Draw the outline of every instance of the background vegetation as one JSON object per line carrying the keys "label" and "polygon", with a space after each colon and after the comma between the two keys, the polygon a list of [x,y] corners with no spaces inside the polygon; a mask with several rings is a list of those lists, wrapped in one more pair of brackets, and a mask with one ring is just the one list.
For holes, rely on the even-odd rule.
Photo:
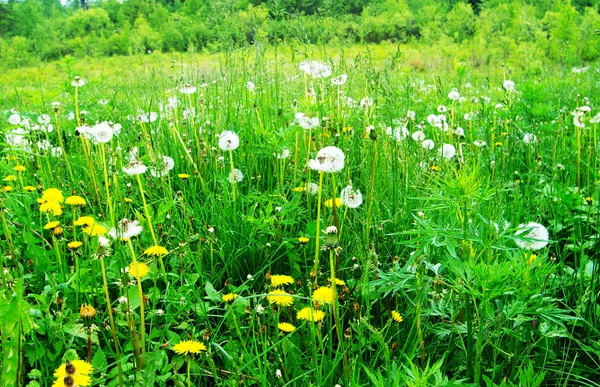
{"label": "background vegetation", "polygon": [[257,43],[287,42],[340,45],[359,43],[402,43],[418,41],[443,46],[452,42],[474,47],[474,51],[496,51],[506,57],[525,46],[538,48],[545,56],[568,63],[595,60],[600,52],[598,41],[593,36],[593,30],[600,27],[599,0],[538,0],[522,1],[500,0],[348,0],[344,1],[324,0],[152,0],[101,0],[91,3],[73,1],[64,6],[57,0],[11,0],[0,4],[0,58],[4,66],[15,67],[56,59],[69,55],[77,57],[88,56],[97,57],[156,52],[177,52],[206,50],[210,52]]}

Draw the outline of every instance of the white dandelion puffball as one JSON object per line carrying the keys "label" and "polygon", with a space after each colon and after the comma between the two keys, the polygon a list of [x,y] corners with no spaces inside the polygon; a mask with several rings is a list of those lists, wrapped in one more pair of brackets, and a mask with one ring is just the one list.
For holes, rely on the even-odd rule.
{"label": "white dandelion puffball", "polygon": [[95,125],[92,127],[87,129],[85,133],[93,143],[97,144],[106,143],[110,142],[112,140],[114,133],[113,129],[108,122],[102,122],[102,123]]}
{"label": "white dandelion puffball", "polygon": [[9,124],[14,125],[19,125],[21,122],[21,118],[19,114],[17,113],[11,114],[8,119]]}
{"label": "white dandelion puffball", "polygon": [[129,162],[127,166],[123,167],[122,170],[125,174],[130,175],[139,175],[144,173],[147,171],[147,167],[141,162],[136,160],[132,160],[134,161]]}
{"label": "white dandelion puffball", "polygon": [[530,222],[526,224],[520,224],[515,235],[521,239],[515,239],[515,243],[522,249],[535,251],[543,248],[547,246],[549,239],[549,234],[547,228],[540,224],[535,222]]}
{"label": "white dandelion puffball", "polygon": [[453,101],[457,101],[460,97],[460,95],[458,91],[457,90],[453,90],[448,94],[448,98]]}
{"label": "white dandelion puffball", "polygon": [[281,153],[276,153],[275,155],[277,159],[285,159],[289,157],[290,156],[290,152],[289,149],[283,149]]}
{"label": "white dandelion puffball", "polygon": [[345,156],[342,150],[336,147],[332,146],[327,147],[323,148],[317,153],[315,160],[309,160],[308,165],[311,169],[327,173],[332,173],[341,171],[344,167]]}
{"label": "white dandelion puffball", "polygon": [[311,182],[309,183],[308,183],[306,187],[306,191],[312,195],[316,195],[318,191],[318,185],[315,183]]}
{"label": "white dandelion puffball", "polygon": [[457,127],[454,132],[455,135],[459,136],[464,137],[465,135],[464,129],[461,127]]}
{"label": "white dandelion puffball", "polygon": [[412,139],[415,141],[420,142],[424,140],[425,138],[425,134],[421,131],[416,131],[412,133]]}
{"label": "white dandelion puffball", "polygon": [[483,140],[475,140],[474,143],[475,146],[479,147],[483,147],[487,145],[487,142]]}
{"label": "white dandelion puffball", "polygon": [[77,75],[71,83],[72,86],[75,87],[81,87],[85,85],[85,80],[82,78],[78,76]]}
{"label": "white dandelion puffball", "polygon": [[150,174],[154,177],[160,178],[166,176],[174,167],[174,161],[171,157],[167,156],[162,156],[162,160],[156,162],[156,165],[150,168]]}
{"label": "white dandelion puffball", "polygon": [[247,90],[252,91],[254,91],[256,87],[254,83],[251,81],[247,81],[246,86]]}
{"label": "white dandelion puffball", "polygon": [[295,114],[295,122],[303,128],[307,130],[315,128],[319,126],[320,125],[320,121],[318,117],[311,118],[307,116],[303,113],[300,112]]}
{"label": "white dandelion puffball", "polygon": [[350,208],[356,208],[360,206],[363,202],[363,198],[360,190],[356,190],[350,185],[349,185],[341,191],[340,196],[342,203],[346,206]]}
{"label": "white dandelion puffball", "polygon": [[118,222],[117,227],[111,229],[108,233],[109,236],[114,239],[121,239],[126,240],[139,235],[143,229],[138,220],[132,221],[126,218],[125,218]]}
{"label": "white dandelion puffball", "polygon": [[524,143],[529,144],[531,144],[537,142],[537,138],[534,134],[526,133],[523,138]]}
{"label": "white dandelion puffball", "polygon": [[453,145],[449,144],[443,144],[441,148],[439,150],[440,155],[442,155],[446,160],[450,160],[454,157],[456,153],[456,149]]}
{"label": "white dandelion puffball", "polygon": [[57,158],[62,156],[63,152],[62,148],[60,147],[53,147],[50,151],[51,156]]}
{"label": "white dandelion puffball", "polygon": [[180,87],[179,92],[186,95],[190,95],[196,92],[197,88],[188,83],[189,84],[185,84],[181,89]]}
{"label": "white dandelion puffball", "polygon": [[443,113],[447,112],[447,107],[444,105],[439,105],[437,109],[439,113]]}
{"label": "white dandelion puffball", "polygon": [[505,90],[509,92],[513,92],[515,89],[515,83],[511,80],[506,80],[503,82],[503,86]]}
{"label": "white dandelion puffball", "polygon": [[326,78],[332,75],[332,71],[331,67],[323,63],[322,63],[308,59],[303,61],[299,64],[298,68],[314,78]]}
{"label": "white dandelion puffball", "polygon": [[150,123],[155,122],[158,117],[158,114],[155,112],[150,112],[148,113],[143,113],[138,116],[138,118],[141,122],[146,123]]}
{"label": "white dandelion puffball", "polygon": [[331,79],[332,84],[335,85],[339,86],[344,85],[347,81],[348,75],[344,74],[340,75]]}
{"label": "white dandelion puffball", "polygon": [[434,142],[432,140],[428,139],[422,142],[422,147],[427,150],[432,150],[435,146]]}
{"label": "white dandelion puffball", "polygon": [[[231,170],[228,174],[228,181],[231,183],[237,183],[242,181],[243,179],[243,173],[238,169],[234,169],[232,173]],[[232,179],[233,176],[233,181]]]}
{"label": "white dandelion puffball", "polygon": [[416,116],[416,113],[414,111],[408,110],[407,113],[407,118],[411,120],[414,120]]}
{"label": "white dandelion puffball", "polygon": [[220,148],[225,151],[231,151],[237,149],[239,145],[239,137],[235,132],[231,131],[224,131],[219,135],[219,139],[218,143]]}

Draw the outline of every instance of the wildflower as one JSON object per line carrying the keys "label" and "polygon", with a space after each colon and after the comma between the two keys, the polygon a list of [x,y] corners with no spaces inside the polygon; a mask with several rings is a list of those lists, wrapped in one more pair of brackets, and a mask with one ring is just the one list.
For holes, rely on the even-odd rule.
{"label": "wildflower", "polygon": [[246,88],[250,91],[254,91],[256,87],[254,83],[251,81],[247,81],[246,86]]}
{"label": "wildflower", "polygon": [[537,142],[537,138],[534,134],[526,133],[523,138],[523,142],[526,144],[531,144]]}
{"label": "wildflower", "polygon": [[295,187],[294,190],[296,192],[302,192],[306,191],[306,187],[301,186],[299,187]]}
{"label": "wildflower", "polygon": [[312,309],[314,308],[307,307],[297,312],[297,318],[301,320],[311,321],[316,322],[320,321],[324,318],[325,314],[323,311],[317,310]]}
{"label": "wildflower", "polygon": [[128,203],[129,204],[133,202],[134,201],[130,198],[126,198],[128,197],[124,198],[125,203]]}
{"label": "wildflower", "polygon": [[394,310],[394,311],[391,312],[392,318],[395,322],[399,322],[398,323],[403,321],[403,316],[398,312]]}
{"label": "wildflower", "polygon": [[64,197],[62,193],[59,189],[55,188],[49,188],[44,191],[42,195],[42,200],[50,202],[54,202],[61,203],[64,201]]}
{"label": "wildflower", "polygon": [[328,173],[339,172],[344,168],[344,164],[345,156],[342,150],[336,147],[332,146],[327,147],[323,148],[317,153],[315,160],[309,160],[308,166],[312,169],[315,170]]}
{"label": "wildflower", "polygon": [[241,182],[243,179],[243,174],[239,169],[235,168],[234,168],[233,172],[229,172],[228,175],[228,181],[231,183],[235,182],[236,183]]}
{"label": "wildflower", "polygon": [[439,151],[440,155],[441,155],[447,160],[448,160],[452,159],[455,155],[456,154],[456,150],[454,146],[450,144],[443,144]]}
{"label": "wildflower", "polygon": [[138,116],[138,120],[143,123],[150,123],[155,122],[158,117],[157,113],[155,112],[151,112],[147,113],[142,113]]}
{"label": "wildflower", "polygon": [[238,294],[230,293],[222,296],[222,300],[225,302],[233,302],[238,296]]}
{"label": "wildflower", "polygon": [[58,216],[62,214],[62,209],[61,205],[57,202],[52,201],[48,201],[41,204],[39,210],[44,213],[52,213],[54,216]]}
{"label": "wildflower", "polygon": [[80,308],[80,317],[84,319],[92,319],[96,314],[96,310],[91,305],[87,304],[82,304]]}
{"label": "wildflower", "polygon": [[530,222],[526,224],[520,224],[516,233],[514,234],[520,238],[515,240],[515,244],[522,249],[535,251],[543,248],[547,246],[549,238],[548,230],[541,224],[534,222]]}
{"label": "wildflower", "polygon": [[293,332],[296,328],[295,326],[289,323],[285,323],[285,322],[283,323],[279,323],[278,326],[279,329],[284,332],[289,333]]}
{"label": "wildflower", "polygon": [[89,227],[95,224],[95,222],[96,222],[94,218],[89,216],[80,216],[73,224],[76,226],[80,226]]}
{"label": "wildflower", "polygon": [[460,127],[457,127],[454,132],[455,135],[463,137],[465,136],[464,129]]}
{"label": "wildflower", "polygon": [[204,343],[193,340],[188,340],[186,341],[182,341],[174,346],[173,346],[172,350],[176,352],[177,354],[182,355],[198,354],[202,351],[206,351],[206,347]]}
{"label": "wildflower", "polygon": [[132,221],[126,218],[121,220],[117,223],[117,227],[111,229],[108,234],[111,238],[116,239],[127,240],[133,237],[137,236],[141,233],[143,229],[138,220]]}
{"label": "wildflower", "polygon": [[54,375],[57,379],[53,384],[52,387],[75,387],[73,386],[82,387],[89,386],[91,383],[90,374],[92,373],[93,369],[92,365],[82,360],[74,360],[72,361],[68,361],[55,370]]}
{"label": "wildflower", "polygon": [[320,121],[318,117],[311,118],[307,116],[303,113],[300,112],[295,114],[295,122],[304,129],[307,130],[313,129],[319,126],[320,125]]}
{"label": "wildflower", "polygon": [[14,113],[10,115],[8,119],[9,124],[14,125],[19,125],[21,122],[21,118],[19,113]]}
{"label": "wildflower", "polygon": [[298,241],[301,244],[305,244],[309,242],[309,238],[305,237],[300,237],[299,236]]}
{"label": "wildflower", "polygon": [[2,180],[6,182],[12,181],[16,181],[17,180],[16,176],[13,175],[9,175],[7,176]]}
{"label": "wildflower", "polygon": [[434,148],[435,146],[434,142],[432,140],[428,139],[427,139],[422,142],[422,147],[427,150],[430,150]]}
{"label": "wildflower", "polygon": [[457,101],[460,97],[460,96],[459,92],[455,89],[454,89],[448,94],[448,98],[453,101]]}
{"label": "wildflower", "polygon": [[437,110],[439,113],[443,113],[447,112],[447,107],[444,105],[439,105],[437,109]]}
{"label": "wildflower", "polygon": [[425,134],[421,131],[414,131],[411,136],[414,141],[420,142],[424,140],[425,138]]}
{"label": "wildflower", "polygon": [[32,186],[24,186],[23,189],[25,191],[32,192],[36,190],[36,187]]}
{"label": "wildflower", "polygon": [[67,198],[66,197],[65,203],[72,206],[84,206],[86,203],[85,199],[80,196],[78,196],[74,195],[76,196],[71,196]]}
{"label": "wildflower", "polygon": [[372,98],[368,96],[367,96],[363,98],[362,98],[359,104],[361,108],[366,109],[364,108],[371,107],[374,103],[374,102]]}
{"label": "wildflower", "polygon": [[289,157],[290,156],[290,152],[289,149],[283,149],[281,153],[276,153],[275,155],[277,159],[285,159]]}
{"label": "wildflower", "polygon": [[298,69],[302,71],[309,75],[310,75],[314,78],[326,78],[330,76],[332,72],[331,67],[323,63],[307,59],[299,63]]}
{"label": "wildflower", "polygon": [[235,132],[231,131],[223,131],[219,136],[218,144],[221,149],[225,151],[231,151],[237,149],[239,145],[239,136]]}
{"label": "wildflower", "polygon": [[307,192],[314,196],[317,193],[318,189],[318,185],[315,183],[310,182],[310,183],[307,184],[306,189]]}
{"label": "wildflower", "polygon": [[527,264],[529,266],[534,262],[536,261],[537,257],[537,255],[535,254],[531,254],[528,259]]}
{"label": "wildflower", "polygon": [[271,285],[274,287],[278,287],[281,285],[288,284],[292,284],[294,281],[292,277],[291,276],[283,275],[271,275],[270,277],[271,281]]}
{"label": "wildflower", "polygon": [[329,287],[320,287],[314,291],[312,295],[312,299],[315,301],[326,303],[331,303],[333,302],[334,294],[333,289]]}
{"label": "wildflower", "polygon": [[277,379],[281,379],[282,377],[282,373],[280,369],[277,369],[275,373],[275,378]]}
{"label": "wildflower", "polygon": [[333,85],[340,86],[345,84],[347,80],[348,76],[347,74],[343,74],[339,76],[332,78],[331,81]]}
{"label": "wildflower", "polygon": [[276,304],[280,306],[288,306],[292,305],[294,301],[292,296],[288,294],[288,293],[281,289],[277,289],[269,292],[267,296],[267,300],[268,300],[270,304]]}
{"label": "wildflower", "polygon": [[82,242],[78,241],[71,241],[73,242],[69,242],[67,245],[68,248],[73,250],[78,249],[81,245],[82,247]]}
{"label": "wildflower", "polygon": [[433,165],[430,167],[431,171],[437,172],[441,171],[441,167],[440,167],[436,165]]}
{"label": "wildflower", "polygon": [[158,178],[166,176],[174,167],[174,161],[171,157],[167,156],[162,156],[162,162],[157,162],[156,165],[150,168],[150,174],[154,177],[158,177]]}
{"label": "wildflower", "polygon": [[502,147],[503,145],[503,143],[501,142],[496,142],[495,145],[497,147]]}
{"label": "wildflower", "polygon": [[[335,278],[335,284],[341,286],[345,285],[346,284],[345,281],[341,280],[342,279]],[[329,282],[331,282],[331,278],[329,278]]]}
{"label": "wildflower", "polygon": [[196,92],[197,88],[188,83],[183,86],[183,87],[179,89],[179,92],[186,95],[190,95]]}
{"label": "wildflower", "polygon": [[13,187],[5,185],[5,186],[2,187],[2,191],[7,193],[12,191],[13,189]]}
{"label": "wildflower", "polygon": [[341,202],[346,206],[350,208],[357,208],[362,204],[363,198],[360,190],[356,190],[350,185],[349,185],[343,189],[340,194],[341,198]]}
{"label": "wildflower", "polygon": [[71,86],[76,87],[81,87],[85,85],[85,80],[82,78],[78,76],[75,76],[73,82],[72,80]]}
{"label": "wildflower", "polygon": [[483,140],[475,140],[474,143],[475,146],[479,147],[483,147],[487,145],[487,142]]}
{"label": "wildflower", "polygon": [[24,172],[26,169],[26,167],[22,165],[18,165],[13,168],[13,169],[18,172]]}
{"label": "wildflower", "polygon": [[56,228],[61,223],[58,221],[50,221],[52,222],[48,222],[44,227],[44,229],[49,230]]}
{"label": "wildflower", "polygon": [[114,133],[113,129],[108,122],[102,122],[95,125],[87,130],[86,135],[93,143],[98,144],[108,143],[112,140]]}
{"label": "wildflower", "polygon": [[511,80],[505,80],[503,83],[503,87],[507,92],[511,92],[515,91],[515,83]]}
{"label": "wildflower", "polygon": [[136,278],[138,277],[141,278],[145,277],[149,272],[150,270],[149,266],[144,263],[137,261],[131,263],[128,267],[128,272]]}
{"label": "wildflower", "polygon": [[178,177],[183,180],[185,180],[189,178],[191,176],[188,174],[181,173],[183,174],[178,174]]}
{"label": "wildflower", "polygon": [[161,256],[166,255],[170,252],[165,248],[157,245],[149,248],[144,251],[144,255]]}
{"label": "wildflower", "polygon": [[125,174],[130,175],[138,175],[142,174],[146,172],[148,168],[141,162],[136,160],[133,160],[129,162],[127,166],[123,167],[122,170]]}
{"label": "wildflower", "polygon": [[[333,206],[333,199],[329,199],[325,201],[325,206],[329,208],[332,208]],[[343,203],[341,198],[336,198],[335,201],[335,206],[339,208],[340,207],[341,207]]]}
{"label": "wildflower", "polygon": [[82,231],[86,234],[90,236],[103,236],[108,232],[107,228],[102,225],[95,223],[93,224],[83,228]]}

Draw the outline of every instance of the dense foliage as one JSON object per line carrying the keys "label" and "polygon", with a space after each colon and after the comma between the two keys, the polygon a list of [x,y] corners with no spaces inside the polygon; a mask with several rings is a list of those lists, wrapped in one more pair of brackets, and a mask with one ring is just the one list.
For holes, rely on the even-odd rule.
{"label": "dense foliage", "polygon": [[11,0],[0,4],[0,58],[4,65],[14,67],[61,58],[67,55],[96,57],[137,53],[208,50],[214,51],[261,42],[293,41],[303,43],[328,43],[332,44],[423,41],[427,43],[468,42],[482,51],[491,46],[499,47],[506,56],[523,42],[534,45],[552,58],[568,62],[597,59],[600,53],[598,38],[593,36],[592,31],[600,27],[599,0],[539,0],[527,1],[495,0],[448,1],[438,0],[228,0],[153,0],[102,0],[92,3],[73,1],[64,7],[58,0]]}

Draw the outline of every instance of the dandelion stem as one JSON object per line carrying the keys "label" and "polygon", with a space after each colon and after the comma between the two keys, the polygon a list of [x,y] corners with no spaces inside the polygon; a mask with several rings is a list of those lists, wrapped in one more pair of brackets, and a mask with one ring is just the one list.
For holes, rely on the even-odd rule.
{"label": "dandelion stem", "polygon": [[[314,265],[315,276],[318,272],[319,260],[319,253],[320,231],[320,226],[321,206],[322,194],[323,176],[323,172],[319,171],[319,182],[318,197],[317,214],[316,231],[315,244],[316,242],[315,255],[315,267]],[[315,282],[317,281],[315,278]]]}
{"label": "dandelion stem", "polygon": [[102,143],[100,146],[103,167],[104,181],[106,191],[107,199],[107,203],[112,224],[115,225],[115,220],[114,211],[110,194],[110,189],[106,161],[104,145]]}
{"label": "dandelion stem", "polygon": [[100,259],[103,282],[103,286],[109,317],[111,332],[115,348],[116,360],[118,372],[119,380],[119,386],[122,387],[123,385],[123,380],[122,369],[120,359],[120,353],[119,344],[117,338],[115,326],[113,313],[112,311],[111,302],[108,290],[108,285],[105,266],[104,257],[100,256],[99,261]]}
{"label": "dandelion stem", "polygon": [[233,160],[232,150],[229,150],[230,162],[231,170],[231,174],[232,194],[233,200],[235,203],[236,199],[235,184],[236,184],[235,179],[235,172]]}
{"label": "dandelion stem", "polygon": [[[152,237],[154,245],[158,247],[159,245],[153,228],[151,216],[150,216],[147,203],[145,197],[144,190],[141,181],[140,174],[136,175],[136,176],[140,192],[142,198],[145,215],[148,222],[149,227]],[[162,274],[163,274],[166,281],[166,272],[161,254],[158,255]]]}
{"label": "dandelion stem", "polygon": [[127,241],[135,268],[135,272],[134,275],[136,280],[138,291],[140,306],[140,326],[141,348],[141,353],[144,354],[145,352],[145,327],[144,304],[143,293],[140,276],[139,277],[138,263],[132,243],[130,238]]}
{"label": "dandelion stem", "polygon": [[190,387],[191,387],[190,371],[191,367],[191,360],[189,356],[187,356],[187,386]]}

